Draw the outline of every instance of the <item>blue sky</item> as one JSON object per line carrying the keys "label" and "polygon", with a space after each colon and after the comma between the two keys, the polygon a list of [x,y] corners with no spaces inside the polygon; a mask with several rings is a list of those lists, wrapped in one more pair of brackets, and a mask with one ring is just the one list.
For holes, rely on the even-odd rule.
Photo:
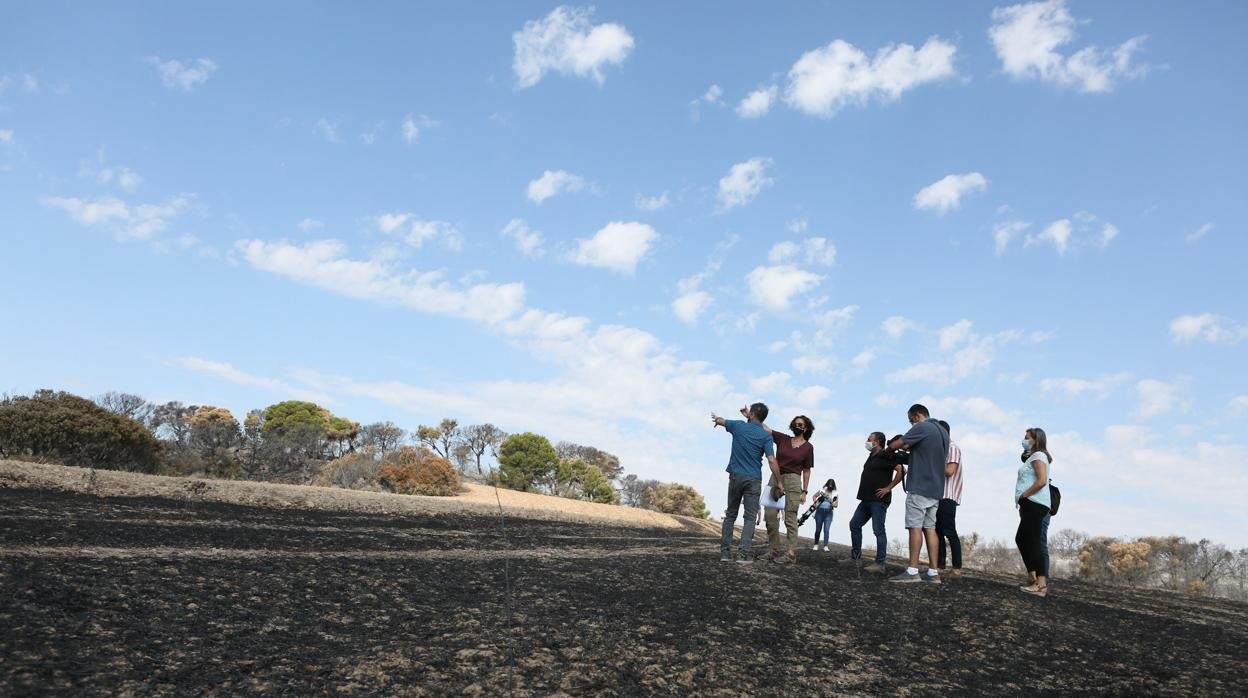
{"label": "blue sky", "polygon": [[[1247,149],[1243,4],[1091,3],[912,5],[599,3],[596,7],[528,3],[370,8],[298,3],[211,9],[143,2],[103,5],[12,3],[0,31],[0,228],[6,264],[0,279],[0,390],[19,393],[50,386],[91,396],[112,389],[244,411],[293,397],[311,398],[359,422],[390,419],[408,428],[448,416],[595,445],[619,454],[628,473],[695,485],[721,516],[728,442],[706,417],[757,399],[770,404],[778,426],[801,411],[816,422],[817,481],[833,476],[852,499],[868,431],[902,432],[908,404],[921,400],[950,422],[967,459],[961,529],[1009,540],[1017,521],[1010,497],[1022,429],[1044,426],[1068,503],[1055,526],[1119,535],[1175,533],[1243,545],[1248,403],[1248,295],[1240,287]],[[843,507],[834,534],[847,541]]]}

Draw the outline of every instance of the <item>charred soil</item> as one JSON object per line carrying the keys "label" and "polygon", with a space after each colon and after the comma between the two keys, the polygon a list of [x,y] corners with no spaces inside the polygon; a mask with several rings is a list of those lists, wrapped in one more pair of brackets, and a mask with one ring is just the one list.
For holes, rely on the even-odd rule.
{"label": "charred soil", "polygon": [[700,530],[653,529],[513,518],[476,514],[391,514],[255,507],[162,498],[106,497],[28,488],[0,489],[0,694],[286,694],[411,695],[584,694],[773,695],[1089,692],[1120,694],[1248,695],[1248,608],[1233,603],[1056,582],[1047,600],[1023,595],[1014,584],[974,577],[948,579],[942,584],[890,584],[828,554],[802,551],[798,565],[720,563],[717,539]]}

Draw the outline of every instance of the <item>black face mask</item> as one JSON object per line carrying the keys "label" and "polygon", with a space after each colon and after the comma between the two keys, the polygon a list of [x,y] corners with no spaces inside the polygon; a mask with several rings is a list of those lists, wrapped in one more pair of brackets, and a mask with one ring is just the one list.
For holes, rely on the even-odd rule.
{"label": "black face mask", "polygon": [[805,430],[801,428],[795,427],[793,431],[795,437],[803,437],[805,433]]}

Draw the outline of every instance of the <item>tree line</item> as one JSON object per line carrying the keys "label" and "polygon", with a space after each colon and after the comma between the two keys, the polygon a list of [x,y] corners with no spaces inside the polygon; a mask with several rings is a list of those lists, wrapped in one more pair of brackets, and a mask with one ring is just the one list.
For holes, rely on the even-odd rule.
{"label": "tree line", "polygon": [[[1248,602],[1248,548],[1233,549],[1206,539],[1193,541],[1181,536],[1154,536],[1130,537],[1093,536],[1074,529],[1067,528],[1058,531],[1048,538],[1052,577],[1136,588],[1161,589],[1202,596],[1216,596]],[[970,566],[987,571],[1002,573],[1022,573],[1022,567],[1017,549],[1012,543],[997,539],[985,540],[977,533],[961,536],[964,557]],[[900,550],[901,541],[894,543]]]}
{"label": "tree line", "polygon": [[170,475],[230,478],[423,494],[455,494],[461,474],[508,488],[594,502],[617,504],[703,518],[709,517],[703,497],[690,486],[625,476],[619,457],[595,447],[564,441],[553,444],[544,436],[528,432],[512,434],[490,423],[462,425],[451,417],[407,431],[389,420],[362,425],[309,401],[287,400],[247,412],[241,423],[228,409],[210,405],[190,405],[175,401],[157,404],[130,393],[108,392],[92,400],[68,393],[42,389],[29,396],[0,396],[0,458],[15,458],[68,465]]}

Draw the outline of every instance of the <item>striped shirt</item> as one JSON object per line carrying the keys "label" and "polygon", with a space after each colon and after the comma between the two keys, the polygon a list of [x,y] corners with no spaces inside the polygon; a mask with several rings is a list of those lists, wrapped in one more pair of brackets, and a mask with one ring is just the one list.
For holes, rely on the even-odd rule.
{"label": "striped shirt", "polygon": [[957,463],[958,467],[953,475],[946,477],[943,498],[952,500],[959,505],[962,496],[963,480],[963,476],[962,457],[960,449],[951,439],[946,463]]}

